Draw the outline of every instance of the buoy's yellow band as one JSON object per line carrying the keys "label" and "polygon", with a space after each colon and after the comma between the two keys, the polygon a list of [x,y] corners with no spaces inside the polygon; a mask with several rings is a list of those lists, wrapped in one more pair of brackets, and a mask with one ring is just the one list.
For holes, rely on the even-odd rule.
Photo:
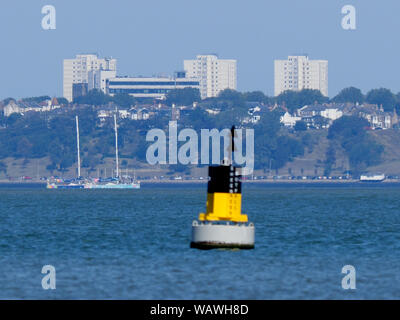
{"label": "buoy's yellow band", "polygon": [[208,193],[207,198],[207,209],[206,213],[200,213],[199,218],[200,221],[221,221],[244,222],[248,222],[248,216],[244,214],[241,214],[241,194],[237,193]]}

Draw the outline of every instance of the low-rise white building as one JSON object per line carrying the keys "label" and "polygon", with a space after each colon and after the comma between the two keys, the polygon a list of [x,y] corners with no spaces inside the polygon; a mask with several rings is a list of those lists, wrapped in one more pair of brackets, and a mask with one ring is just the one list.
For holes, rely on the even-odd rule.
{"label": "low-rise white building", "polygon": [[339,108],[329,105],[307,105],[297,110],[297,114],[301,117],[309,117],[318,116],[318,115],[331,120],[333,121],[338,119],[343,116],[343,110],[342,112]]}
{"label": "low-rise white building", "polygon": [[165,99],[168,92],[175,89],[194,88],[199,89],[199,82],[197,79],[164,77],[138,77],[124,78],[114,78],[106,80],[107,86],[107,93],[112,96],[123,93],[128,94],[134,97],[141,98]]}
{"label": "low-rise white building", "polygon": [[9,117],[11,114],[16,113],[20,114],[21,112],[21,108],[14,100],[10,100],[8,104],[3,108],[3,113],[5,117]]}
{"label": "low-rise white building", "polygon": [[10,115],[15,113],[23,115],[24,114],[31,111],[36,112],[42,112],[51,111],[57,109],[61,107],[56,98],[51,99],[53,100],[47,100],[40,103],[22,101],[18,101],[10,100],[8,104],[3,108],[3,113],[5,117],[9,117]]}
{"label": "low-rise white building", "polygon": [[343,116],[343,112],[340,110],[336,108],[327,108],[329,109],[322,110],[320,115],[325,118],[327,118],[333,121],[334,121],[342,117]]}
{"label": "low-rise white building", "polygon": [[293,117],[289,112],[285,112],[285,114],[284,115],[280,117],[280,121],[284,126],[289,127],[294,127],[296,123],[296,122],[301,121],[301,117],[294,115]]}
{"label": "low-rise white building", "polygon": [[365,119],[369,122],[372,129],[387,129],[392,128],[396,121],[393,120],[397,118],[396,111],[392,114],[383,110],[383,108],[379,108],[377,105],[362,105],[356,112],[357,115]]}

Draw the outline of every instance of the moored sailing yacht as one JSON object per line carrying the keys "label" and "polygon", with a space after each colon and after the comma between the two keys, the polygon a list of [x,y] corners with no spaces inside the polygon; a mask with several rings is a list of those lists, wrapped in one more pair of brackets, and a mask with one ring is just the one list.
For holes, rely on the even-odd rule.
{"label": "moored sailing yacht", "polygon": [[118,136],[116,116],[114,115],[115,144],[116,168],[116,178],[101,180],[103,179],[97,179],[90,181],[84,180],[81,176],[80,142],[79,127],[79,120],[77,115],[76,118],[76,128],[77,150],[77,160],[78,178],[67,180],[56,178],[47,181],[47,189],[140,189],[140,182],[134,178],[130,178],[127,176],[123,178],[120,177],[118,146]]}
{"label": "moored sailing yacht", "polygon": [[115,146],[116,168],[116,177],[110,181],[104,182],[99,179],[92,182],[88,182],[84,184],[84,189],[140,189],[140,182],[135,179],[136,178],[130,179],[127,176],[124,180],[120,176],[119,162],[118,141],[118,133],[116,117],[114,113],[114,120],[115,142]]}
{"label": "moored sailing yacht", "polygon": [[79,128],[79,120],[77,115],[76,117],[76,126],[77,146],[77,150],[78,178],[67,181],[62,179],[58,179],[48,180],[47,183],[47,189],[83,189],[84,187],[83,181],[81,178],[81,171],[80,150]]}

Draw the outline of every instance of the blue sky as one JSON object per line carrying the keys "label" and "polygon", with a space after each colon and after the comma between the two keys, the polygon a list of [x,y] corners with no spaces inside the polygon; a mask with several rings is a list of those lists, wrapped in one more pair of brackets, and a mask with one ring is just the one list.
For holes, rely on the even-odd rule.
{"label": "blue sky", "polygon": [[[62,96],[62,59],[74,57],[78,53],[96,52],[103,56],[112,56],[118,59],[118,75],[149,75],[172,72],[183,67],[183,60],[193,58],[198,53],[218,53],[221,58],[238,59],[238,91],[262,90],[269,95],[273,95],[273,60],[285,58],[293,53],[308,53],[311,59],[329,59],[329,95],[334,96],[342,87],[357,86],[365,92],[371,88],[388,87],[396,93],[400,91],[398,72],[400,68],[400,42],[397,37],[400,26],[400,1],[396,0],[324,0],[217,0],[148,0],[144,1],[108,0],[0,0],[0,39],[1,43],[0,98],[43,95]],[[341,26],[341,8],[347,4],[355,5],[357,12],[357,31],[344,31]],[[41,28],[41,7],[49,4],[55,6],[57,15],[57,29],[46,31]]]}

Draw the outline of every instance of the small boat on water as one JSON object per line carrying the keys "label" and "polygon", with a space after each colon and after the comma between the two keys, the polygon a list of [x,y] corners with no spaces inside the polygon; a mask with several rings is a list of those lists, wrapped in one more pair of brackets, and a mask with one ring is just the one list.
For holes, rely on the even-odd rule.
{"label": "small boat on water", "polygon": [[385,174],[375,174],[371,175],[361,175],[360,177],[360,181],[363,182],[381,182],[385,180]]}
{"label": "small boat on water", "polygon": [[111,182],[103,184],[97,183],[86,183],[84,186],[85,189],[140,189],[140,182],[124,183],[116,183]]}
{"label": "small boat on water", "polygon": [[83,189],[84,187],[84,185],[82,184],[72,183],[54,182],[48,182],[47,185],[47,189]]}

